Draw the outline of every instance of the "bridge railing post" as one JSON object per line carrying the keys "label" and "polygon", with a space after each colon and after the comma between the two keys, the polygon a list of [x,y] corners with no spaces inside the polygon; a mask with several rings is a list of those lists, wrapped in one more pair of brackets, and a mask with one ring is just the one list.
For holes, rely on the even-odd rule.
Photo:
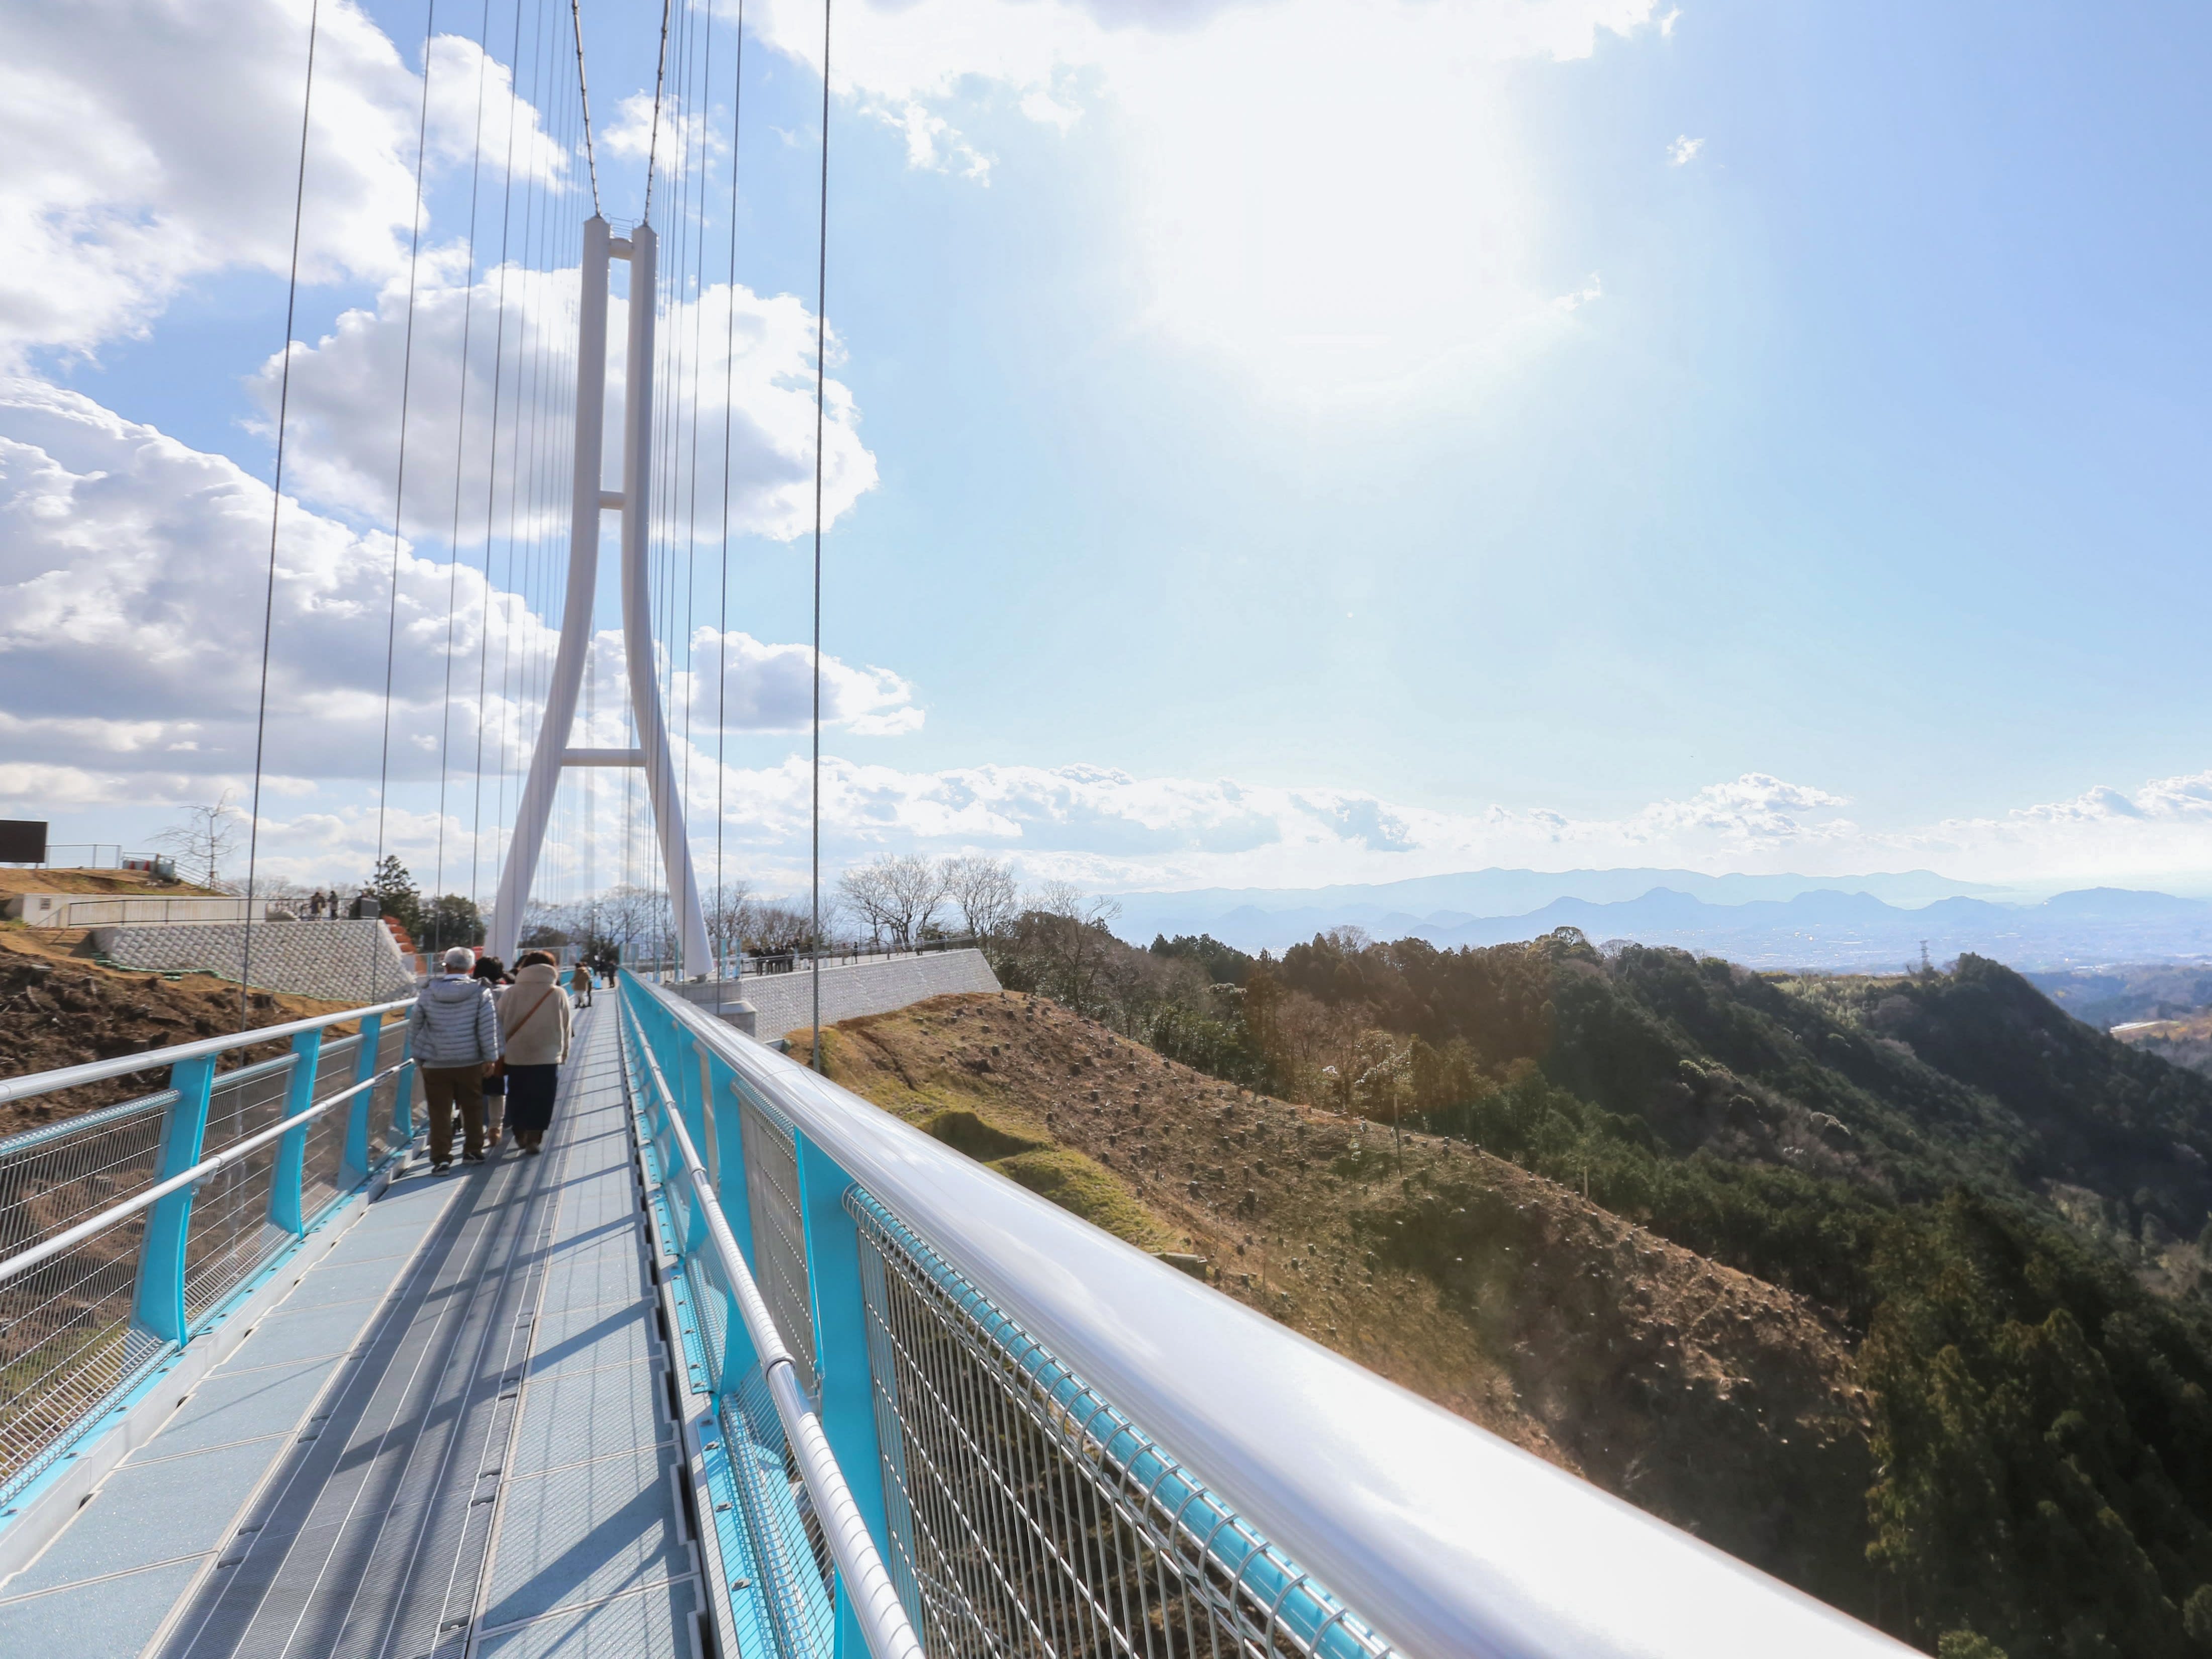
{"label": "bridge railing post", "polygon": [[[374,1089],[356,1092],[349,1103],[343,1153],[343,1186],[349,1189],[370,1174],[369,1128]],[[350,1081],[357,1084],[374,1075],[382,1019],[381,1014],[370,1014],[362,1018],[353,1077]]]}
{"label": "bridge railing post", "polygon": [[[795,1136],[801,1207],[816,1344],[815,1369],[819,1388],[818,1416],[833,1456],[847,1474],[852,1495],[879,1553],[887,1560],[894,1557],[883,1498],[881,1463],[857,1224],[845,1207],[845,1196],[857,1184],[849,1172],[801,1132]],[[841,1577],[838,1588],[836,1648],[838,1659],[862,1659],[868,1651]]]}
{"label": "bridge railing post", "polygon": [[[308,1125],[289,1130],[278,1142],[272,1167],[268,1218],[270,1224],[298,1237],[305,1232],[303,1209],[304,1162]],[[283,1116],[298,1116],[313,1103],[323,1033],[320,1028],[295,1035],[292,1044],[295,1063],[289,1084]]]}
{"label": "bridge railing post", "polygon": [[[140,1252],[133,1309],[133,1322],[159,1340],[181,1344],[187,1335],[185,1288],[190,1219],[194,1188],[188,1185],[158,1200],[149,1212]],[[199,1162],[217,1055],[208,1055],[173,1063],[168,1085],[178,1096],[165,1113],[161,1141],[155,1177],[155,1183],[179,1175]]]}

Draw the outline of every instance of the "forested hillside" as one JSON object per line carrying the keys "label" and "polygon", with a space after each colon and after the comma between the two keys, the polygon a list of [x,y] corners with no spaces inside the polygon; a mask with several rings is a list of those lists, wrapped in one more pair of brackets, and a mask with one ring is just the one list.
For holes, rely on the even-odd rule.
{"label": "forested hillside", "polygon": [[1951,971],[1877,978],[1790,978],[1638,946],[1601,954],[1570,929],[1525,945],[1455,951],[1340,934],[1255,961],[1208,940],[1165,940],[1122,958],[1096,939],[1079,985],[1065,977],[1070,941],[1037,927],[1001,963],[1008,981],[1046,989],[1181,1060],[1285,1098],[1471,1143],[1575,1192],[1615,1217],[1831,1310],[1870,1399],[1871,1466],[1849,1530],[1872,1577],[1863,1613],[1932,1650],[2030,1659],[2212,1653],[2212,1355],[2203,1239],[2212,1207],[2212,1082],[2078,1024],[2005,967],[1968,956]]}

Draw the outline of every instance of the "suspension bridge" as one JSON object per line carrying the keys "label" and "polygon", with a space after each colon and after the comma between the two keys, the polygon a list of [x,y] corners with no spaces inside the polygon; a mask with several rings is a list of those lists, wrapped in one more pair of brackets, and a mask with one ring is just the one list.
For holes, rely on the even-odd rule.
{"label": "suspension bridge", "polygon": [[[1008,1182],[744,1034],[700,1002],[726,964],[706,922],[667,696],[686,638],[673,544],[698,532],[696,366],[656,331],[672,317],[696,333],[697,235],[666,273],[650,197],[620,231],[595,205],[556,258],[547,215],[524,232],[546,258],[518,274],[501,244],[498,283],[572,292],[573,356],[506,349],[517,320],[494,301],[495,369],[477,407],[485,519],[524,522],[523,502],[565,506],[566,549],[504,540],[514,584],[558,625],[550,653],[510,653],[507,706],[537,710],[526,769],[468,838],[497,851],[489,948],[512,956],[579,775],[616,769],[638,784],[672,919],[669,961],[582,1008],[545,1156],[432,1174],[405,1016],[413,988],[344,1012],[0,1081],[0,1104],[131,1078],[145,1093],[0,1140],[0,1652],[175,1656],[661,1655],[749,1659],[1058,1656],[1603,1659],[1894,1654],[1891,1641],[1378,1377]],[[626,742],[579,741],[607,514],[617,514]],[[488,653],[472,699],[448,650],[441,756],[482,744],[493,715]],[[612,277],[627,266],[616,489],[605,478]],[[404,392],[392,543],[410,521]],[[589,147],[580,30],[575,35],[573,136]],[[454,424],[453,523],[471,459],[465,408]],[[507,775],[478,763],[441,771],[441,833],[451,783]],[[671,219],[704,173],[676,168]],[[449,602],[459,610],[463,559],[455,532]],[[533,88],[557,81],[541,37]],[[489,528],[480,582],[496,586]]]}

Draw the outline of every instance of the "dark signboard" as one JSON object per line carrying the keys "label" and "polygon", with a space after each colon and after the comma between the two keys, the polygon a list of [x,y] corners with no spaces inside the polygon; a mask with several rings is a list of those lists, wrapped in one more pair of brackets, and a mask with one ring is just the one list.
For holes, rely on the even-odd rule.
{"label": "dark signboard", "polygon": [[42,821],[0,819],[0,863],[42,864],[46,858],[48,823]]}

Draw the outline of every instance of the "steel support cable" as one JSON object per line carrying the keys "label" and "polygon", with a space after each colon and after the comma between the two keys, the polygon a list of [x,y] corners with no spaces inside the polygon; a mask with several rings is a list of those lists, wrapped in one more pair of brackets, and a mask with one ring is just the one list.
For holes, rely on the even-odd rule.
{"label": "steel support cable", "polygon": [[817,263],[817,410],[814,486],[811,832],[811,1064],[817,1072],[825,1072],[821,1048],[821,735],[823,456],[826,320],[827,217],[829,202],[830,121],[831,91],[831,0],[823,0],[824,15]]}
{"label": "steel support cable", "polygon": [[660,26],[658,64],[648,148],[648,162],[641,222],[650,224],[661,100],[665,79],[671,15],[671,0],[664,0]]}
{"label": "steel support cable", "polygon": [[[701,342],[705,293],[703,283],[707,188],[710,166],[708,140],[711,107],[713,51],[715,16],[714,0],[708,0],[696,125],[699,143],[698,201],[691,300],[692,325],[690,472],[688,483],[684,641],[686,693],[684,702],[684,755],[679,797],[684,802],[687,849],[691,830],[690,783],[693,750],[692,717],[699,690],[693,653],[697,554],[697,495],[700,422],[698,380],[703,367]],[[696,878],[694,862],[686,857],[686,909],[695,898]]]}
{"label": "steel support cable", "polygon": [[151,1206],[165,1196],[205,1179],[290,1131],[300,1128],[355,1096],[396,1077],[410,1061],[404,1060],[317,1103],[302,1112],[244,1138],[179,1173],[151,1186],[87,1219],[0,1261],[0,1283],[13,1279]]}
{"label": "steel support cable", "polygon": [[448,542],[449,581],[439,754],[440,769],[435,848],[431,897],[433,925],[429,950],[434,952],[445,945],[438,906],[442,886],[447,792],[450,767],[450,723],[452,712],[454,622],[461,558],[458,538],[462,507],[474,290],[476,286],[477,241],[481,176],[481,145],[486,66],[489,60],[489,0],[482,0],[478,37],[479,59],[472,140],[471,179],[467,239],[468,262],[464,297],[463,329],[458,363],[459,379],[453,477],[453,498]]}
{"label": "steel support cable", "polygon": [[601,211],[594,151],[588,109],[588,98],[580,22],[580,0],[570,0],[579,100],[582,112],[582,126],[594,216]]}
{"label": "steel support cable", "polygon": [[316,48],[319,37],[319,0],[311,0],[298,168],[295,179],[295,217],[288,279],[288,294],[272,480],[271,521],[258,695],[253,781],[249,818],[249,851],[240,987],[240,1030],[250,1025],[250,994],[253,913],[258,881],[258,847],[262,786],[264,779],[269,673],[273,637],[273,612],[289,404],[289,387],[295,324]]}
{"label": "steel support cable", "polygon": [[738,1243],[653,1052],[627,995],[617,996],[630,1031],[629,1047],[640,1056],[654,1095],[653,1111],[669,1127],[690,1194],[706,1224],[708,1243],[728,1292],[737,1305],[824,1537],[835,1559],[846,1599],[873,1659],[925,1659],[923,1650],[817,1415],[800,1383],[792,1358]]}
{"label": "steel support cable", "polygon": [[[510,50],[510,91],[504,173],[492,405],[487,469],[481,626],[479,629],[479,675],[475,700],[476,738],[473,765],[469,895],[471,902],[478,902],[482,825],[483,738],[486,723],[485,699],[493,589],[491,577],[499,464],[499,445],[505,371],[504,344],[513,202],[513,155],[516,112],[522,100],[513,80],[520,62],[521,0],[516,0],[514,37]],[[534,52],[531,106],[538,108],[539,91]]]}
{"label": "steel support cable", "polygon": [[[739,159],[740,155],[744,0],[738,0],[736,24],[736,58],[733,76],[727,283],[726,307],[724,419],[720,527],[720,581],[717,635],[716,799],[715,876],[718,910],[726,910],[734,920],[734,907],[728,907],[724,866],[726,717],[726,658],[730,557],[729,544],[734,375],[734,325],[737,264]],[[724,951],[742,950],[742,940],[724,940]],[[718,963],[717,978],[723,977],[723,966]]]}
{"label": "steel support cable", "polygon": [[[383,724],[380,764],[377,861],[380,872],[384,860],[390,779],[389,768],[392,692],[396,664],[397,584],[399,565],[408,425],[411,390],[412,347],[422,228],[424,168],[427,154],[427,116],[431,72],[436,0],[427,0],[421,100],[418,113],[418,143],[403,361],[403,380],[396,471],[388,599],[386,669],[383,700]],[[373,992],[381,970],[382,952],[372,953]]]}

